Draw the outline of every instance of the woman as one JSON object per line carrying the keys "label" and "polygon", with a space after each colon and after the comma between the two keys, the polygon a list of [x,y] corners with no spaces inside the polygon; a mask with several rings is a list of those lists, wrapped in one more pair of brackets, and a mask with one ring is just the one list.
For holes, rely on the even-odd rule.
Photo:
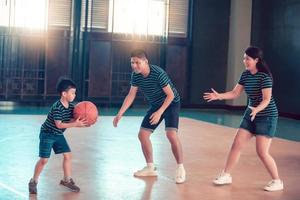
{"label": "woman", "polygon": [[204,93],[204,99],[209,102],[215,100],[225,100],[238,98],[245,89],[248,99],[248,106],[245,112],[242,120],[229,153],[225,167],[220,175],[214,179],[213,183],[217,185],[232,184],[232,179],[230,172],[237,163],[242,149],[249,140],[254,136],[256,136],[256,152],[273,179],[264,187],[264,190],[269,191],[274,191],[283,190],[283,183],[279,176],[276,164],[273,158],[269,153],[270,144],[275,133],[278,117],[278,113],[275,102],[272,96],[272,88],[273,82],[272,75],[266,63],[263,58],[263,51],[257,47],[251,47],[246,48],[243,61],[246,69],[242,74],[238,83],[232,91],[222,93],[218,93],[213,88],[211,93]]}

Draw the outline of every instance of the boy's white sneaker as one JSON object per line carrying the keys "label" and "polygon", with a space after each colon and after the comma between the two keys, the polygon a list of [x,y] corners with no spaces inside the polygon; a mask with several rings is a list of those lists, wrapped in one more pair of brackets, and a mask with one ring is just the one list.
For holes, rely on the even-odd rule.
{"label": "boy's white sneaker", "polygon": [[184,167],[179,167],[176,169],[176,173],[175,180],[177,184],[179,184],[184,183],[186,179],[186,173]]}
{"label": "boy's white sneaker", "polygon": [[155,167],[151,167],[147,166],[142,169],[135,172],[134,171],[134,176],[140,177],[149,176],[158,176],[158,175],[157,171]]}
{"label": "boy's white sneaker", "polygon": [[219,185],[231,184],[232,182],[232,178],[230,174],[229,173],[225,173],[223,172],[213,180],[213,182],[214,184]]}
{"label": "boy's white sneaker", "polygon": [[269,191],[277,191],[282,190],[284,189],[283,182],[282,180],[271,180],[264,188],[264,190]]}

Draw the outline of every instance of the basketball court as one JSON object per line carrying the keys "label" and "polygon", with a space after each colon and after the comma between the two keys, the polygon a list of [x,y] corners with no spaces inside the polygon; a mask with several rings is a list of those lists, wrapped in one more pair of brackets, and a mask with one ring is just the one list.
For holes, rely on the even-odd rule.
{"label": "basketball court", "polygon": [[243,152],[239,163],[233,172],[233,185],[219,186],[212,185],[212,180],[221,170],[233,139],[236,129],[228,127],[184,117],[180,118],[180,136],[184,149],[184,157],[187,174],[187,181],[183,184],[175,184],[174,177],[176,164],[174,159],[162,125],[156,131],[152,137],[155,163],[158,169],[159,174],[158,178],[137,178],[132,175],[134,171],[143,167],[145,163],[137,137],[137,133],[142,116],[124,116],[117,129],[112,126],[113,116],[101,116],[96,124],[88,128],[72,128],[67,130],[65,134],[73,153],[73,178],[81,189],[80,193],[72,193],[58,184],[63,175],[61,165],[63,156],[55,155],[52,151],[52,156],[41,175],[38,186],[38,194],[29,196],[27,185],[33,171],[33,167],[38,158],[38,136],[40,125],[46,117],[45,115],[1,115],[1,135],[0,146],[1,154],[0,189],[1,199],[55,199],[59,200],[100,199],[137,199],[141,200],[160,199],[172,199],[176,200],[187,199],[195,200],[200,199],[206,200],[215,199],[237,200],[241,199],[254,200],[262,200],[271,199],[280,200],[284,199],[297,200],[300,194],[297,184],[300,180],[299,168],[300,162],[299,158],[300,144],[289,140],[274,138],[271,148],[271,153],[277,161],[278,167],[286,188],[284,191],[270,192],[263,191],[263,186],[271,179],[256,154],[254,139],[249,143]]}

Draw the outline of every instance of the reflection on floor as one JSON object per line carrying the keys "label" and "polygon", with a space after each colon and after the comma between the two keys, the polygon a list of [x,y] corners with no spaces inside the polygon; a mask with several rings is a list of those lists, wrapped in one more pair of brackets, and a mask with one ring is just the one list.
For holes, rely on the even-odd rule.
{"label": "reflection on floor", "polygon": [[[246,147],[238,164],[233,172],[233,184],[228,186],[220,187],[213,186],[211,181],[220,171],[223,165],[234,136],[235,128],[228,127],[183,117],[180,120],[180,137],[184,146],[185,164],[187,172],[187,183],[179,185],[174,183],[175,161],[172,155],[169,144],[165,136],[163,124],[158,129],[152,136],[155,162],[159,172],[158,178],[134,178],[132,174],[135,170],[144,167],[144,161],[137,136],[137,132],[142,120],[142,116],[128,116],[124,117],[117,128],[113,128],[112,123],[113,117],[101,115],[98,122],[94,126],[87,128],[70,128],[65,134],[73,153],[73,178],[81,188],[81,192],[77,194],[68,191],[58,185],[62,175],[61,165],[62,157],[53,154],[39,181],[37,196],[31,196],[31,199],[40,199],[45,200],[49,199],[64,200],[99,199],[154,200],[167,199],[178,200],[185,199],[190,200],[207,199],[239,200],[237,199],[258,200],[275,199],[294,200],[299,199],[300,193],[298,185],[300,178],[299,168],[300,164],[300,143],[281,139],[275,138],[272,144],[271,151],[277,162],[280,174],[285,184],[285,192],[263,192],[262,187],[271,179],[256,155],[254,138]],[[46,115],[10,114],[0,115],[0,150],[1,154],[0,161],[0,199],[28,199],[28,192],[27,183],[32,174],[34,165],[37,159],[38,147],[38,135],[40,126]]]}

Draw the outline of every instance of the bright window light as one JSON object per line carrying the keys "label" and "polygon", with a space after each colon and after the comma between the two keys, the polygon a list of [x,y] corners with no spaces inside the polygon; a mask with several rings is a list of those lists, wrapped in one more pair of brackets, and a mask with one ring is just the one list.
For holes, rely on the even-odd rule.
{"label": "bright window light", "polygon": [[109,31],[116,33],[122,33],[144,35],[165,35],[167,32],[166,21],[167,17],[166,12],[166,0],[110,0],[109,26]]}
{"label": "bright window light", "polygon": [[24,28],[35,29],[46,29],[47,25],[47,16],[48,4],[48,0],[1,0],[0,3],[0,26],[20,27]]}

